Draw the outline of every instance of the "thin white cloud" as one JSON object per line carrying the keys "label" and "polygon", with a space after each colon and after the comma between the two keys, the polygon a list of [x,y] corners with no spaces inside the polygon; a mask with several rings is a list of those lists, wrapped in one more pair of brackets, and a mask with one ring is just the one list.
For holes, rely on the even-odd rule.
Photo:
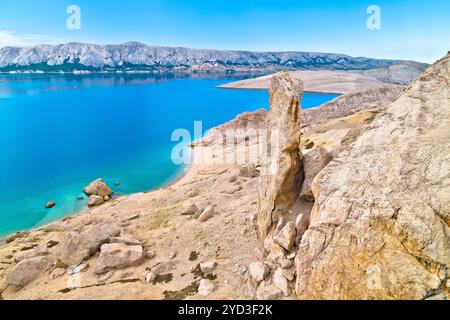
{"label": "thin white cloud", "polygon": [[22,34],[10,31],[0,30],[0,47],[10,46],[17,47],[22,47],[31,46],[39,44],[47,43],[51,40],[47,35],[33,34]]}

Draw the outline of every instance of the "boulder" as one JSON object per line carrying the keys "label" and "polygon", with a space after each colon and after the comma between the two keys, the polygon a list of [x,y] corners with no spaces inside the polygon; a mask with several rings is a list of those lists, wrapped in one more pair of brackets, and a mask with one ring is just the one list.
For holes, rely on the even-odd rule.
{"label": "boulder", "polygon": [[43,257],[39,257],[23,260],[13,267],[6,277],[7,283],[16,287],[17,288],[23,288],[37,278],[43,275],[50,269],[54,262],[48,257],[44,256]]}
{"label": "boulder", "polygon": [[102,197],[94,195],[90,195],[88,199],[88,203],[87,203],[89,207],[98,206],[104,203],[105,201],[106,200]]}
{"label": "boulder", "polygon": [[133,266],[139,265],[142,261],[144,256],[142,246],[138,245],[127,245],[123,243],[114,243],[112,244],[104,244],[101,248],[100,255],[96,266],[94,272],[98,274],[102,274],[107,272],[113,269],[122,269]]}
{"label": "boulder", "polygon": [[274,243],[275,242],[285,249],[289,251],[291,250],[295,242],[296,235],[296,231],[295,224],[292,222],[288,222],[284,227],[279,233],[275,235],[274,239]]}
{"label": "boulder", "polygon": [[83,189],[83,191],[86,195],[90,196],[94,195],[103,198],[106,196],[110,196],[114,193],[113,192],[105,182],[101,178],[92,182],[87,186]]}
{"label": "boulder", "polygon": [[200,282],[198,290],[198,294],[202,296],[207,296],[211,294],[215,289],[215,285],[214,284],[211,280],[203,279]]}
{"label": "boulder", "polygon": [[300,103],[303,90],[303,83],[286,72],[276,73],[272,80],[270,91],[270,110],[267,116],[267,136],[269,140],[262,158],[261,174],[258,193],[259,197],[258,216],[259,233],[262,239],[268,235],[272,227],[273,221],[277,221],[291,208],[298,196],[302,178],[301,167],[302,155],[300,151]]}
{"label": "boulder", "polygon": [[198,219],[200,222],[204,222],[208,220],[215,215],[215,210],[213,206],[208,206],[200,215],[198,218]]}
{"label": "boulder", "polygon": [[323,147],[317,147],[308,152],[303,155],[303,163],[304,179],[301,190],[300,196],[303,200],[310,201],[314,201],[314,197],[311,188],[312,182],[317,175],[325,168],[332,159],[332,155]]}
{"label": "boulder", "polygon": [[267,265],[263,263],[258,261],[259,262],[254,262],[249,265],[248,270],[251,278],[254,283],[258,284],[264,280],[267,276],[270,270],[269,269]]}

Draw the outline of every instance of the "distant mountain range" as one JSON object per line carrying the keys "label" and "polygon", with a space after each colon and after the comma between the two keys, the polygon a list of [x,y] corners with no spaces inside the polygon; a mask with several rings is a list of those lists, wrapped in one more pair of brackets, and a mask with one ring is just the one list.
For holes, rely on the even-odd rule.
{"label": "distant mountain range", "polygon": [[135,42],[130,42],[125,44],[115,45],[100,45],[80,43],[71,43],[56,45],[42,45],[24,48],[12,47],[6,47],[0,48],[0,72],[146,72],[224,72],[228,73],[245,72],[267,72],[281,70],[364,70],[386,68],[393,66],[406,64],[410,67],[423,69],[428,65],[412,61],[377,59],[361,57],[353,57],[341,54],[305,52],[268,52],[228,51],[150,46]]}

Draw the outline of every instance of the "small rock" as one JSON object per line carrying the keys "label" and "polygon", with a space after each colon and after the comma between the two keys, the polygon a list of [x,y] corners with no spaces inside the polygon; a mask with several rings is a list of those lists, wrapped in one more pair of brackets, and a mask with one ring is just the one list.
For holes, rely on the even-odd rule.
{"label": "small rock", "polygon": [[308,229],[309,227],[309,220],[306,216],[305,214],[299,214],[296,219],[295,225],[296,229],[296,238],[295,242],[298,246],[299,245],[303,236]]}
{"label": "small rock", "polygon": [[156,256],[156,252],[154,250],[150,250],[146,252],[146,255],[147,259],[151,260],[152,259]]}
{"label": "small rock", "polygon": [[54,280],[62,276],[66,273],[66,269],[62,268],[58,268],[56,269],[50,274],[49,278],[50,280]]}
{"label": "small rock", "polygon": [[110,197],[108,196],[104,196],[103,198],[105,202],[110,200]]}
{"label": "small rock", "polygon": [[229,179],[229,182],[232,183],[236,182],[238,178],[236,175],[232,175]]}
{"label": "small rock", "polygon": [[258,284],[264,280],[268,274],[269,270],[268,266],[263,263],[258,261],[259,262],[254,262],[250,264],[248,268],[251,278],[254,282],[254,283]]}
{"label": "small rock", "polygon": [[181,214],[181,215],[190,216],[195,215],[195,213],[200,209],[194,204],[191,205],[184,209],[182,213]]}
{"label": "small rock", "polygon": [[289,253],[286,257],[287,259],[292,260],[295,258],[297,253],[296,252],[293,252]]}
{"label": "small rock", "polygon": [[98,282],[103,283],[110,279],[113,276],[114,272],[115,271],[111,271],[107,272],[107,273],[103,275],[98,278]]}
{"label": "small rock", "polygon": [[110,196],[114,193],[113,192],[103,180],[104,179],[97,179],[84,188],[83,191],[86,195],[90,196],[94,195],[103,198],[106,196]]}
{"label": "small rock", "polygon": [[112,269],[123,269],[129,267],[138,265],[142,262],[143,254],[143,250],[142,246],[130,246],[123,243],[114,243],[110,244],[104,244],[101,248],[100,255],[96,266],[94,272],[98,274],[104,273]]}
{"label": "small rock", "polygon": [[295,275],[292,271],[288,270],[283,270],[283,275],[287,280],[291,282],[292,281],[295,279]]}
{"label": "small rock", "polygon": [[287,280],[284,276],[283,273],[283,269],[279,268],[277,268],[274,273],[272,279],[274,286],[281,290],[284,295],[284,296],[288,296],[290,292],[289,288],[289,284]]}
{"label": "small rock", "polygon": [[212,261],[208,262],[205,262],[200,264],[201,271],[205,274],[212,273],[215,269],[217,265],[217,263]]}
{"label": "small rock", "polygon": [[149,284],[150,282],[151,284],[156,277],[156,274],[154,272],[150,272],[146,274],[145,278],[145,282]]}
{"label": "small rock", "polygon": [[100,205],[104,203],[105,202],[104,198],[103,198],[99,196],[93,195],[88,198],[88,206],[91,207]]}
{"label": "small rock", "polygon": [[18,239],[26,237],[29,233],[25,231],[20,231],[22,232],[17,232],[17,233],[11,236],[6,239],[6,243],[10,243]]}
{"label": "small rock", "polygon": [[296,233],[296,229],[294,223],[292,222],[288,222],[284,228],[274,237],[274,241],[280,245],[282,247],[287,250],[291,250],[295,242]]}
{"label": "small rock", "polygon": [[260,300],[277,300],[281,298],[283,294],[282,291],[273,285],[265,281],[263,281],[258,287],[256,293],[257,299]]}
{"label": "small rock", "polygon": [[198,219],[200,222],[204,222],[208,220],[209,219],[214,216],[215,212],[214,207],[212,206],[208,206],[202,213],[199,217]]}
{"label": "small rock", "polygon": [[200,282],[200,284],[198,290],[198,294],[203,296],[207,296],[211,294],[215,289],[215,285],[214,284],[211,280],[203,279]]}
{"label": "small rock", "polygon": [[49,201],[45,206],[46,209],[49,209],[54,207],[55,205],[56,207],[56,202],[52,201]]}

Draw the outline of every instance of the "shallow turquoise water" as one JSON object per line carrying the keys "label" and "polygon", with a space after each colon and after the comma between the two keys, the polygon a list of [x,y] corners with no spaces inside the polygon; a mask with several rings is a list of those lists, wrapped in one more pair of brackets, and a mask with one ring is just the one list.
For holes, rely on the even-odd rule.
{"label": "shallow turquoise water", "polygon": [[[173,164],[170,157],[172,149],[177,142],[170,141],[173,129],[184,128],[193,131],[193,121],[201,120],[205,130],[230,120],[243,111],[252,111],[269,105],[266,91],[216,89],[215,86],[232,81],[238,78],[212,78],[160,77],[145,75],[91,75],[49,76],[45,75],[17,76],[7,75],[0,78],[0,237],[19,230],[30,229],[74,213],[86,206],[86,200],[78,202],[77,197],[83,196],[81,189],[92,180],[101,177],[119,194],[146,191],[162,186],[182,173],[183,167]],[[317,106],[336,97],[336,95],[306,93],[303,99],[303,108]],[[51,210],[44,209],[45,202],[57,201],[57,206]],[[114,181],[121,181],[121,186],[114,187]]]}

